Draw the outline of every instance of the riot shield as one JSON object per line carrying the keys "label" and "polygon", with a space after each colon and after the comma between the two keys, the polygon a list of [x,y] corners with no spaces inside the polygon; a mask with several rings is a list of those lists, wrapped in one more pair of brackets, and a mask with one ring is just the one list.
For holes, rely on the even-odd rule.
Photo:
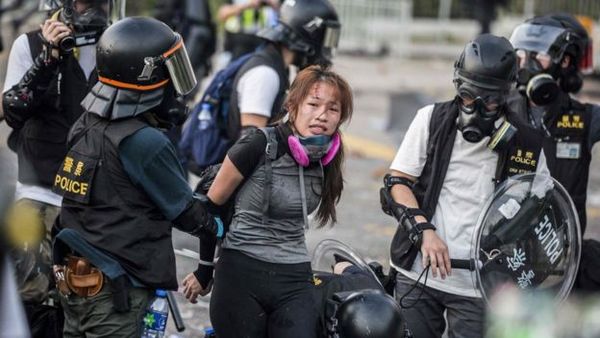
{"label": "riot shield", "polygon": [[482,211],[474,234],[471,255],[473,271],[473,282],[479,289],[485,301],[489,303],[490,297],[498,290],[507,286],[513,286],[525,292],[544,292],[554,296],[555,301],[560,302],[566,298],[572,287],[578,268],[581,251],[581,237],[579,221],[574,205],[569,195],[559,182],[548,176],[532,174],[525,174],[509,178],[499,186]]}
{"label": "riot shield", "polygon": [[330,272],[335,264],[335,260],[334,255],[338,255],[344,258],[356,266],[367,272],[381,285],[381,282],[375,273],[360,255],[347,245],[336,240],[330,239],[324,239],[315,248],[313,254],[312,262],[311,262],[313,271]]}

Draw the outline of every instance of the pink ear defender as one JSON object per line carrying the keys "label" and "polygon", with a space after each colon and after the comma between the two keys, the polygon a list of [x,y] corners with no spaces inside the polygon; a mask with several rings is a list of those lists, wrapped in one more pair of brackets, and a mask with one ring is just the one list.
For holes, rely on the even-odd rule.
{"label": "pink ear defender", "polygon": [[[297,137],[291,134],[288,138],[288,145],[292,156],[298,164],[304,167],[308,166],[310,162],[308,155]],[[325,155],[321,159],[321,164],[325,166],[329,164],[335,157],[340,148],[341,144],[341,139],[340,134],[336,132],[332,137],[331,144],[330,148]]]}

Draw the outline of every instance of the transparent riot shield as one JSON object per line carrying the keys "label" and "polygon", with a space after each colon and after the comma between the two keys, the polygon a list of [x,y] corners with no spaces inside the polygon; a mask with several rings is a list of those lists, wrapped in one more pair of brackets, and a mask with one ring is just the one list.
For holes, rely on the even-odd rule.
{"label": "transparent riot shield", "polygon": [[499,186],[482,211],[474,235],[471,253],[473,276],[474,283],[479,289],[485,300],[489,303],[490,297],[499,289],[510,286],[526,292],[543,292],[554,296],[555,301],[560,302],[566,298],[572,287],[577,273],[581,250],[581,237],[579,221],[574,205],[569,195],[559,182],[548,176],[532,174],[525,174],[509,178]]}
{"label": "transparent riot shield", "polygon": [[330,239],[325,239],[318,244],[315,248],[313,254],[312,262],[311,262],[313,271],[331,272],[332,268],[335,264],[335,260],[334,255],[338,255],[346,259],[356,266],[367,272],[381,285],[381,282],[375,273],[360,255],[347,245],[336,240]]}

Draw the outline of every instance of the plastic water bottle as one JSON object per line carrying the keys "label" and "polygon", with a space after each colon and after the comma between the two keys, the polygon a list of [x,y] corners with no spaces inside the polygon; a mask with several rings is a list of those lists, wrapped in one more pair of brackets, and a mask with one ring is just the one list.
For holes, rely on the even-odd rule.
{"label": "plastic water bottle", "polygon": [[201,110],[198,116],[199,123],[198,126],[199,130],[204,130],[208,128],[212,118],[212,114],[211,112],[212,108],[211,104],[207,103],[203,103],[201,107]]}
{"label": "plastic water bottle", "polygon": [[156,292],[156,296],[147,311],[143,318],[143,329],[142,338],[160,338],[164,337],[165,333],[168,316],[168,303],[166,298],[167,294],[165,290],[157,289]]}

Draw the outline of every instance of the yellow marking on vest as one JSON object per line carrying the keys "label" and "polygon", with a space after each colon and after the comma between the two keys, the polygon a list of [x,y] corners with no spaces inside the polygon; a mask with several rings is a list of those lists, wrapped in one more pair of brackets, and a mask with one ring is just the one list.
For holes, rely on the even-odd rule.
{"label": "yellow marking on vest", "polygon": [[523,151],[520,149],[518,149],[516,155],[512,155],[510,158],[510,161],[522,164],[525,164],[533,167],[536,166],[537,161],[533,158],[533,152],[527,151],[525,151],[525,156],[523,156]]}
{"label": "yellow marking on vest", "polygon": [[564,128],[583,129],[584,127],[584,123],[579,115],[572,115],[574,116],[567,115],[563,115],[561,119],[557,123],[557,127],[560,128]]}
{"label": "yellow marking on vest", "polygon": [[83,172],[84,164],[84,163],[80,161],[78,161],[74,174],[76,176],[81,176],[82,170]]}
{"label": "yellow marking on vest", "polygon": [[88,183],[86,183],[70,179],[66,177],[56,174],[54,185],[58,187],[64,191],[82,195],[85,196],[87,193],[88,187]]}
{"label": "yellow marking on vest", "polygon": [[71,173],[71,172],[73,165],[74,161],[73,158],[67,156],[64,161],[63,167],[63,171],[66,172]]}

